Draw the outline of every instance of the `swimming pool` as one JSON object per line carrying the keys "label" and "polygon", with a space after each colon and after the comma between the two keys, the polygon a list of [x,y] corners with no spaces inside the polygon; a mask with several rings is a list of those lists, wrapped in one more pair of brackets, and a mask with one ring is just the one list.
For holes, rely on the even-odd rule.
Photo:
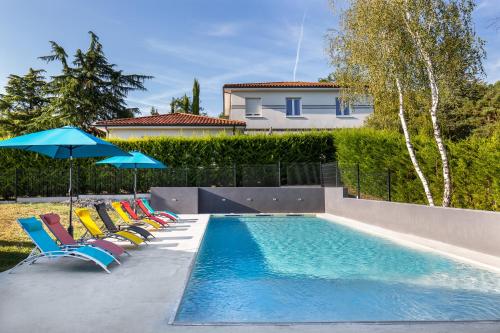
{"label": "swimming pool", "polygon": [[401,246],[385,239],[372,236],[316,217],[262,216],[211,217],[175,320],[179,324],[214,323],[318,322],[359,321],[419,321],[500,320],[500,275],[428,252],[423,252]]}

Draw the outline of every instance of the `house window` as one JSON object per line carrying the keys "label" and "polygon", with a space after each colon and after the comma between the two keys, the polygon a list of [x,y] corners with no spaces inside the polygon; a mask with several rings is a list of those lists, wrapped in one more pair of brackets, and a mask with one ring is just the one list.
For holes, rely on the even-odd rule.
{"label": "house window", "polygon": [[287,117],[300,116],[301,114],[301,99],[299,98],[287,98],[286,101],[286,113]]}
{"label": "house window", "polygon": [[261,110],[261,98],[246,98],[245,101],[245,116],[248,117],[257,117],[262,115]]}
{"label": "house window", "polygon": [[337,97],[336,100],[336,116],[349,116],[350,114],[350,108],[349,103]]}

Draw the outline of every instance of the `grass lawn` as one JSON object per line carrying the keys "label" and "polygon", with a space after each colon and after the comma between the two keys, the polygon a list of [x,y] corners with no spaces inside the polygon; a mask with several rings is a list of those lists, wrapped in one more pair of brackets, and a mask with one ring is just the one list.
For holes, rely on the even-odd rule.
{"label": "grass lawn", "polygon": [[[17,218],[34,216],[38,218],[40,214],[53,213],[58,213],[61,217],[61,221],[67,228],[68,222],[69,204],[59,203],[25,203],[21,204],[0,204],[0,272],[10,268],[26,257],[30,253],[34,246],[29,238],[21,228],[16,221]],[[75,238],[79,238],[85,233],[85,229],[78,220],[78,219],[73,213],[73,221],[75,233]],[[93,216],[96,217],[95,210],[92,209]]]}

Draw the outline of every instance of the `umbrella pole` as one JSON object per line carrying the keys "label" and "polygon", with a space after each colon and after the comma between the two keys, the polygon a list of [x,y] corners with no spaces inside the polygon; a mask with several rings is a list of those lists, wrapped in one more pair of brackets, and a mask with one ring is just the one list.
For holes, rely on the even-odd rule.
{"label": "umbrella pole", "polygon": [[134,195],[133,204],[134,210],[136,213],[136,201],[137,185],[137,168],[134,168]]}
{"label": "umbrella pole", "polygon": [[72,237],[73,235],[72,214],[72,203],[73,205],[72,198],[72,170],[73,164],[72,147],[70,147],[70,163],[69,182],[69,188],[70,202],[69,217],[69,221],[68,232]]}

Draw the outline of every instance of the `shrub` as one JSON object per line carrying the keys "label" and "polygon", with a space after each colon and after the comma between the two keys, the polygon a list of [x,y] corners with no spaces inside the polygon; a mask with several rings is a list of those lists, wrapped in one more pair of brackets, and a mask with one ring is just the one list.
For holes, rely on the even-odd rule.
{"label": "shrub", "polygon": [[[340,167],[343,171],[343,180],[348,187],[356,188],[356,165],[359,165],[361,182],[361,192],[366,195],[385,199],[387,192],[385,182],[386,176],[383,171],[391,170],[391,196],[394,201],[417,203],[426,203],[425,197],[422,186],[414,170],[409,158],[403,137],[399,133],[369,129],[347,129],[334,131],[334,140],[336,147],[336,156]],[[472,137],[462,141],[454,142],[447,142],[453,186],[452,207],[493,210],[499,210],[500,190],[499,178],[500,172],[500,148],[498,135],[488,139]],[[442,186],[441,163],[435,143],[431,138],[419,136],[413,139],[416,152],[421,167],[428,179],[437,206],[442,198]]]}

